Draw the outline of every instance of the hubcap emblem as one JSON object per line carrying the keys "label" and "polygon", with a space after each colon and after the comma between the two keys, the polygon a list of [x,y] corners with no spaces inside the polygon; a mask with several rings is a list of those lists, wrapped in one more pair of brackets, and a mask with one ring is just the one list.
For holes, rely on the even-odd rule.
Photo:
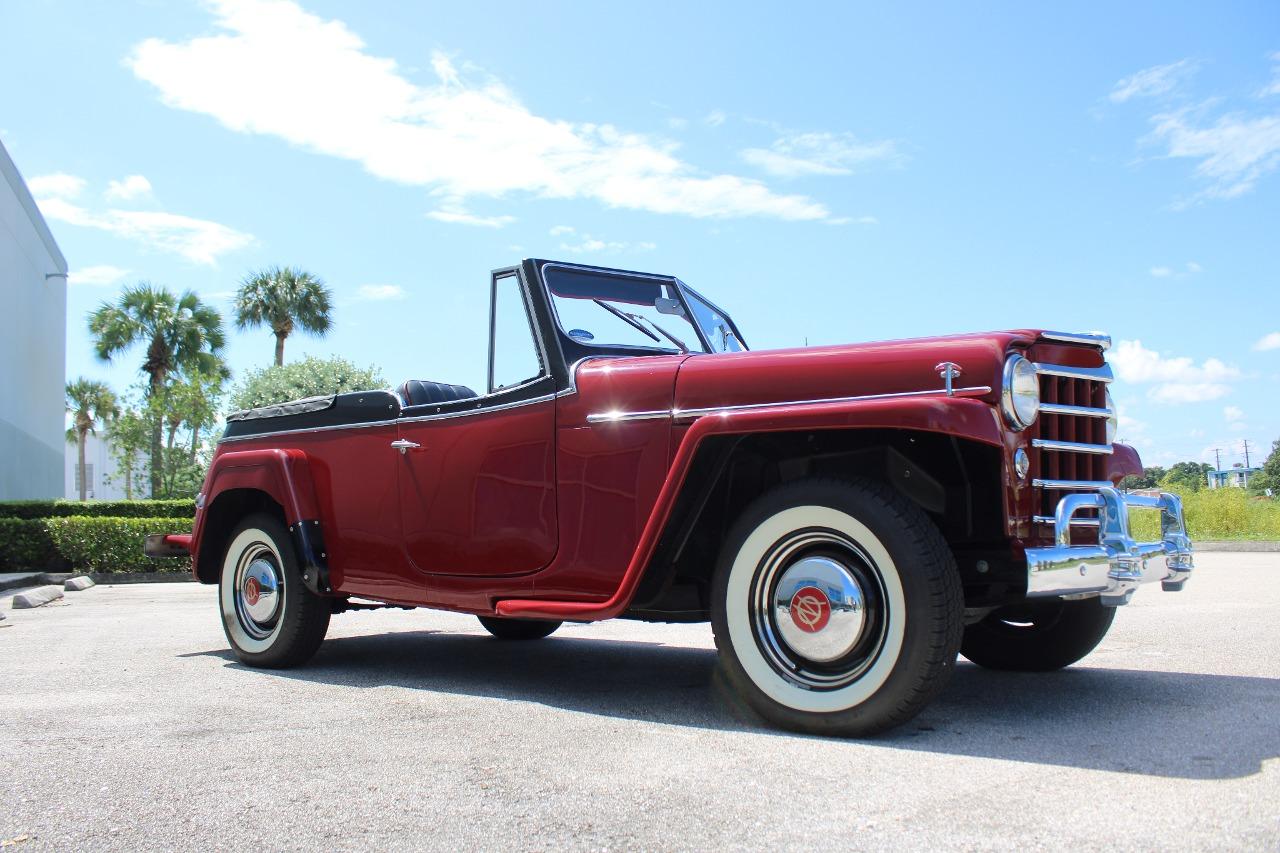
{"label": "hubcap emblem", "polygon": [[798,590],[791,599],[790,612],[795,626],[806,633],[817,633],[828,625],[831,615],[831,602],[823,591],[813,586],[805,586]]}
{"label": "hubcap emblem", "polygon": [[250,606],[256,605],[260,598],[261,593],[259,581],[256,577],[250,576],[245,583],[244,595],[246,603]]}

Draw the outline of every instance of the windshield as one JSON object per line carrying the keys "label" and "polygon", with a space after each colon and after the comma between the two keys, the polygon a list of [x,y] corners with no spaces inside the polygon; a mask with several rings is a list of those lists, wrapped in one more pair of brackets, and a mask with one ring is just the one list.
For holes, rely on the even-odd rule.
{"label": "windshield", "polygon": [[713,352],[741,352],[747,349],[745,343],[741,340],[731,319],[685,285],[683,291],[688,304],[711,347]]}
{"label": "windshield", "polygon": [[707,352],[697,330],[688,316],[674,284],[662,280],[638,278],[586,270],[571,270],[548,265],[544,273],[558,321],[565,334],[579,344],[604,347],[630,347],[669,352]]}

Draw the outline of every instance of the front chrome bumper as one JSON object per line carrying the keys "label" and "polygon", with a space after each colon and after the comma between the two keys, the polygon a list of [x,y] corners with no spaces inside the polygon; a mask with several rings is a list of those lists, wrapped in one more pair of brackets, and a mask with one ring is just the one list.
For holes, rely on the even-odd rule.
{"label": "front chrome bumper", "polygon": [[[1092,493],[1069,493],[1058,502],[1054,519],[1055,543],[1052,547],[1027,549],[1027,598],[1100,595],[1103,604],[1109,606],[1126,605],[1138,585],[1160,580],[1165,591],[1180,591],[1193,569],[1191,542],[1186,532],[1180,497],[1164,492],[1158,497],[1127,494],[1105,485]],[[1130,508],[1160,510],[1162,542],[1138,543],[1129,536],[1128,512]],[[1073,516],[1082,509],[1098,509],[1098,544],[1070,545]]]}

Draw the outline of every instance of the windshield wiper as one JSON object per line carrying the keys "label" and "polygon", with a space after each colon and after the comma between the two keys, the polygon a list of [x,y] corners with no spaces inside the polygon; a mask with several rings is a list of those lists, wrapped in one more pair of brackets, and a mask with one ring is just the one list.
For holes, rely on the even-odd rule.
{"label": "windshield wiper", "polygon": [[592,299],[593,302],[616,316],[656,342],[661,343],[661,339],[642,325],[635,316],[622,311],[607,303],[600,299]]}
{"label": "windshield wiper", "polygon": [[689,351],[688,347],[678,338],[669,332],[652,320],[641,315],[628,315],[639,321],[642,321],[647,323],[673,343],[681,350],[681,352],[687,354]]}

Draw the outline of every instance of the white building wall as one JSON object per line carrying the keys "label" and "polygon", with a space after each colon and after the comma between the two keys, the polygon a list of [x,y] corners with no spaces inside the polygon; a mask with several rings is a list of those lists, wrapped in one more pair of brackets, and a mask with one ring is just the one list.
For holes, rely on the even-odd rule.
{"label": "white building wall", "polygon": [[[110,442],[103,437],[103,431],[100,426],[97,434],[86,435],[85,455],[86,459],[88,488],[87,498],[93,500],[126,500],[126,493],[123,475],[117,471],[117,463],[110,451]],[[76,471],[78,466],[78,450],[75,443],[68,442],[65,455],[64,498],[79,500],[79,491]],[[145,499],[149,493],[149,480],[145,472],[140,478],[135,470],[135,477],[132,486],[132,499]],[[148,458],[141,452],[138,456],[140,461]]]}
{"label": "white building wall", "polygon": [[0,499],[56,498],[62,495],[66,448],[64,420],[65,351],[67,265],[6,149],[0,143]]}

